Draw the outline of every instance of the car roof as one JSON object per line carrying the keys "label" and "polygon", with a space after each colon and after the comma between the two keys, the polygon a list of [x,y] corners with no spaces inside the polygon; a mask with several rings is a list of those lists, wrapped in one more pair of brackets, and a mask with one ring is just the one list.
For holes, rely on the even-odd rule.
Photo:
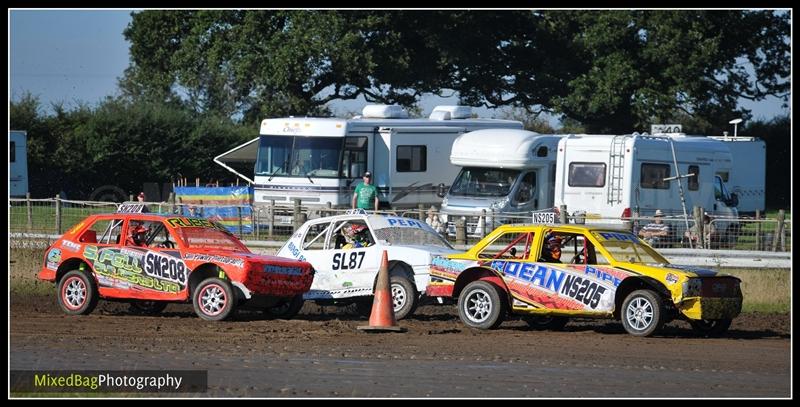
{"label": "car roof", "polygon": [[508,231],[527,231],[535,229],[557,228],[563,231],[579,233],[583,232],[600,231],[610,231],[631,233],[630,230],[625,229],[620,225],[605,225],[601,224],[587,225],[565,224],[510,224],[506,225],[498,226],[497,230]]}

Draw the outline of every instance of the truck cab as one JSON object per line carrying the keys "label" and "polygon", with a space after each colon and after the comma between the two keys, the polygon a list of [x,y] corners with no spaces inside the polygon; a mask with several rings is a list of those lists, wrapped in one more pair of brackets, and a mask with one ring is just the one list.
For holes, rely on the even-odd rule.
{"label": "truck cab", "polygon": [[451,150],[450,163],[462,167],[442,202],[442,220],[447,222],[449,233],[454,233],[454,219],[462,216],[467,218],[468,234],[478,234],[483,226],[478,218],[485,212],[489,215],[487,231],[502,223],[507,223],[515,217],[529,216],[532,212],[553,207],[553,194],[555,178],[556,150],[561,136],[541,134],[529,131],[510,129],[488,129],[465,133],[456,139]]}

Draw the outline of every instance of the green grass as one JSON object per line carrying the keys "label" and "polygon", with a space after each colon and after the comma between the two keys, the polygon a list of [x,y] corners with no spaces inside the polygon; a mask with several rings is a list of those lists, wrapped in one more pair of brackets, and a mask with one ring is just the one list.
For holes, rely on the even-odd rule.
{"label": "green grass", "polygon": [[734,275],[742,280],[741,287],[744,299],[743,312],[782,313],[789,313],[791,301],[790,269],[752,269],[729,268],[720,270],[724,273]]}

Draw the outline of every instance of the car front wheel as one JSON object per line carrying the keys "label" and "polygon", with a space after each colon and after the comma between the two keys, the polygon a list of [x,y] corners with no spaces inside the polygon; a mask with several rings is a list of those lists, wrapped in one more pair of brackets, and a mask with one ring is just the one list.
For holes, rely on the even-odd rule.
{"label": "car front wheel", "polygon": [[200,283],[194,292],[193,299],[193,304],[196,314],[201,318],[206,320],[215,321],[223,320],[232,314],[235,307],[235,300],[231,286],[228,282],[217,278],[207,278]]}
{"label": "car front wheel", "polygon": [[562,330],[569,321],[567,317],[555,316],[546,317],[542,316],[529,316],[523,318],[528,325],[532,328],[536,330],[553,330],[555,331]]}
{"label": "car front wheel", "polygon": [[689,320],[690,324],[696,334],[706,337],[716,337],[725,333],[731,325],[732,321],[731,319],[723,319],[719,320]]}
{"label": "car front wheel", "polygon": [[493,329],[500,325],[503,321],[506,307],[504,302],[505,294],[500,288],[493,284],[486,281],[478,280],[467,285],[459,297],[458,305],[459,315],[463,323],[472,328],[483,329]]}
{"label": "car front wheel", "polygon": [[265,309],[265,313],[269,318],[290,319],[297,315],[304,305],[303,295],[300,294],[293,297],[289,298],[274,306]]}
{"label": "car front wheel", "polygon": [[659,295],[651,290],[644,289],[634,291],[628,295],[623,303],[621,315],[622,324],[627,332],[632,335],[645,337],[650,336],[660,329],[664,322],[664,310],[663,301]]}

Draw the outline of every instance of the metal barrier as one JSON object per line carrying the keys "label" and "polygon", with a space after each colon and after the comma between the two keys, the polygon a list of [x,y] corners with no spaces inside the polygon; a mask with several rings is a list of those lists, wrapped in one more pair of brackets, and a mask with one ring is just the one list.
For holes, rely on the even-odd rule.
{"label": "metal barrier", "polygon": [[[791,252],[791,221],[783,219],[763,219],[743,218],[733,219],[715,218],[699,227],[693,218],[689,219],[689,230],[683,217],[676,215],[662,217],[662,223],[669,225],[669,234],[651,241],[655,248],[684,248],[722,250],[776,251]],[[293,205],[260,204],[255,206],[224,205],[235,210],[225,219],[210,218],[224,224],[235,234],[246,240],[286,240],[301,224],[310,219],[347,213],[348,209],[303,205],[299,200]],[[118,203],[64,200],[57,197],[46,199],[9,199],[9,232],[18,233],[61,234],[91,214],[115,212]],[[425,221],[452,243],[467,246],[474,244],[502,224],[531,224],[537,214],[553,212],[549,210],[532,213],[505,213],[485,212],[478,216],[451,216],[446,219],[435,209],[420,207],[413,209],[371,212],[411,218]],[[613,225],[629,230],[647,240],[644,232],[649,224],[657,222],[654,217],[609,218],[591,217],[584,214],[569,216],[562,210],[561,219],[555,218],[557,222]],[[205,216],[220,205],[196,205],[161,202],[145,202],[153,213]]]}

